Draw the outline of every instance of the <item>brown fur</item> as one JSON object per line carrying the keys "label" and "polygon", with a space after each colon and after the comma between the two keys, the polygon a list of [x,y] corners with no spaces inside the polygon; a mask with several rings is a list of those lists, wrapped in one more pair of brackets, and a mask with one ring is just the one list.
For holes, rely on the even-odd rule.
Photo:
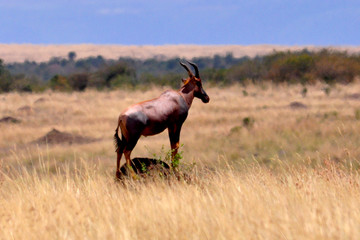
{"label": "brown fur", "polygon": [[[120,162],[123,153],[125,155],[127,167],[131,167],[131,162],[130,155],[138,140],[142,136],[150,136],[160,133],[166,129],[168,129],[171,148],[172,150],[172,161],[177,152],[179,147],[180,133],[182,125],[186,119],[194,97],[200,98],[205,103],[209,102],[209,97],[203,89],[197,66],[193,63],[188,62],[195,68],[195,77],[186,65],[180,62],[181,65],[187,70],[189,77],[184,81],[184,85],[177,91],[172,90],[166,91],[157,98],[151,100],[140,102],[128,108],[119,116],[117,129],[116,127],[114,138],[116,143],[117,161],[116,175],[120,177]],[[120,139],[118,132],[121,129],[122,138]]]}

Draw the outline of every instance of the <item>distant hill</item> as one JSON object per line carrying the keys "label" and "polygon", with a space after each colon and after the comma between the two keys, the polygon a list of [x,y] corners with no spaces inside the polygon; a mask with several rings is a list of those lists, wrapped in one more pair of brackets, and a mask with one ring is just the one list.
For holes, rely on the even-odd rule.
{"label": "distant hill", "polygon": [[77,59],[87,57],[100,55],[108,59],[117,59],[120,57],[128,57],[140,59],[156,58],[161,59],[166,59],[174,57],[182,57],[186,58],[201,57],[211,57],[215,55],[224,55],[232,52],[234,57],[239,57],[246,56],[253,57],[257,55],[264,55],[270,53],[275,50],[280,51],[290,50],[294,51],[306,48],[310,50],[317,50],[325,47],[343,51],[345,50],[351,53],[360,53],[360,46],[292,46],[270,45],[168,45],[156,46],[146,45],[142,46],[108,45],[80,44],[81,45],[45,45],[23,44],[0,44],[0,59],[2,59],[7,63],[18,62],[22,62],[26,60],[38,62],[47,61],[53,57],[66,57],[70,51],[76,52]]}

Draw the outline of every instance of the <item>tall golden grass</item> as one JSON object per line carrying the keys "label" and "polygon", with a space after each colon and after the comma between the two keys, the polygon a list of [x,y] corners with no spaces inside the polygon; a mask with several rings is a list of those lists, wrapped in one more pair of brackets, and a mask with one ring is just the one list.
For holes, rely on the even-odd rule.
{"label": "tall golden grass", "polygon": [[[10,93],[0,95],[0,117],[10,115],[21,120],[19,124],[1,123],[0,154],[1,163],[0,184],[0,239],[205,239],[358,239],[360,235],[359,146],[360,109],[359,82],[346,86],[333,86],[330,91],[320,84],[307,87],[307,97],[302,96],[303,86],[266,85],[256,86],[234,86],[226,88],[205,87],[211,99],[207,105],[195,100],[182,130],[181,139],[184,163],[196,163],[195,167],[186,171],[191,178],[190,182],[174,180],[129,180],[122,184],[114,180],[115,154],[112,139],[118,114],[130,104],[159,95],[164,89],[154,88],[147,90],[98,92],[91,90],[81,93],[64,93],[48,92],[36,94]],[[53,128],[72,133],[99,139],[100,141],[86,144],[36,145],[31,142],[44,135]],[[167,132],[156,136],[140,139],[131,157],[161,155],[161,147],[169,148]],[[295,101],[303,103],[308,108],[292,108],[289,104]],[[17,109],[28,105],[32,110],[25,112]]]}

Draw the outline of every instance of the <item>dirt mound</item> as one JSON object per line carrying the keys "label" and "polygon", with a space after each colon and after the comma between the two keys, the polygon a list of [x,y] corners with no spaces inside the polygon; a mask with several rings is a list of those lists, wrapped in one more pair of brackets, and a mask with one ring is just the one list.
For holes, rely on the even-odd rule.
{"label": "dirt mound", "polygon": [[20,120],[10,116],[5,116],[7,117],[4,117],[0,119],[0,123],[18,123],[22,122]]}
{"label": "dirt mound", "polygon": [[98,139],[90,138],[72,134],[64,132],[62,132],[54,128],[49,132],[45,135],[34,141],[33,142],[33,143],[40,144],[83,144],[98,141]]}
{"label": "dirt mound", "polygon": [[41,103],[47,101],[47,99],[42,97],[39,98],[33,102],[36,104]]}
{"label": "dirt mound", "polygon": [[18,112],[26,114],[30,114],[33,113],[33,108],[31,106],[25,105],[27,106],[23,106],[17,109]]}
{"label": "dirt mound", "polygon": [[347,95],[346,98],[355,100],[359,100],[360,98],[360,93],[355,93],[353,94]]}
{"label": "dirt mound", "polygon": [[300,102],[294,101],[295,102],[291,102],[289,106],[290,108],[295,109],[304,109],[308,108],[307,105],[304,104]]}
{"label": "dirt mound", "polygon": [[[170,168],[168,164],[165,162],[156,159],[144,158],[133,158],[131,164],[132,168],[136,174],[143,178],[156,177],[164,177],[168,176],[170,172]],[[121,173],[118,177],[118,179],[123,179],[130,176],[128,169],[125,163],[120,169]]]}

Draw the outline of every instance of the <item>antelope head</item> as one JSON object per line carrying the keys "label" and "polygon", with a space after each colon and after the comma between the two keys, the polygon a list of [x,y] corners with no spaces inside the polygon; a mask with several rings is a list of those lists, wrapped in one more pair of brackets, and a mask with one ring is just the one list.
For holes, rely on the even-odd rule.
{"label": "antelope head", "polygon": [[197,65],[194,63],[187,61],[194,69],[195,71],[195,75],[190,71],[186,64],[180,62],[181,66],[183,66],[188,73],[188,78],[182,80],[184,84],[185,90],[187,87],[188,91],[194,91],[194,97],[201,99],[203,103],[208,103],[210,99],[209,97],[203,88],[202,83]]}

